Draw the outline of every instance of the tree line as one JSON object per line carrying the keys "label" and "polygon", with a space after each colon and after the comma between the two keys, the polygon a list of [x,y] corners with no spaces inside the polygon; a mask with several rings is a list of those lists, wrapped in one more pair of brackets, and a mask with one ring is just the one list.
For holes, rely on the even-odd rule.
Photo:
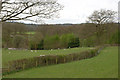
{"label": "tree line", "polygon": [[79,47],[77,46],[83,47],[87,47],[94,46],[102,44],[118,44],[118,24],[114,23],[104,24],[105,29],[99,39],[101,40],[99,41],[98,42],[98,37],[96,35],[96,25],[91,23],[81,24],[75,24],[70,26],[56,25],[40,25],[34,26],[17,23],[3,23],[3,42],[2,44],[3,48],[7,48],[12,47],[19,48],[36,49],[53,49],[75,47]]}

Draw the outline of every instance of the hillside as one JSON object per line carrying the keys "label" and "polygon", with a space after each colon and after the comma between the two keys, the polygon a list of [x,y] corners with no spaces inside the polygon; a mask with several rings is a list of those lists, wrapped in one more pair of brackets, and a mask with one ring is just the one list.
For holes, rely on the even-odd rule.
{"label": "hillside", "polygon": [[[89,47],[90,46],[95,46],[101,44],[118,44],[118,40],[117,42],[118,36],[117,37],[118,33],[118,24],[113,23],[109,24],[107,24],[103,25],[104,29],[101,36],[99,36],[101,42],[98,42],[98,39],[96,35],[96,29],[97,29],[95,24],[86,23],[84,24],[65,24],[49,25],[34,25],[18,23],[3,23],[3,47],[5,48],[12,47],[16,47],[14,46],[15,42],[13,45],[14,40],[16,37],[20,37],[24,42],[17,42],[19,43],[23,43],[25,44],[19,47],[26,48],[30,48],[30,46],[29,41],[30,43],[32,39],[34,43],[34,39],[37,43],[40,43],[40,41],[45,39],[49,36],[50,37],[52,37],[56,35],[60,38],[60,36],[63,36],[67,34],[74,34],[75,37],[79,38],[80,44],[78,44],[82,47],[83,46]],[[114,36],[114,40],[112,39]]]}
{"label": "hillside", "polygon": [[118,76],[118,48],[116,47],[109,47],[105,48],[103,51],[102,50],[98,56],[88,59],[80,61],[70,62],[72,63],[61,64],[49,66],[39,68],[35,68],[19,72],[15,73],[5,76],[3,77],[6,78],[69,78],[67,77],[72,78],[117,78]]}

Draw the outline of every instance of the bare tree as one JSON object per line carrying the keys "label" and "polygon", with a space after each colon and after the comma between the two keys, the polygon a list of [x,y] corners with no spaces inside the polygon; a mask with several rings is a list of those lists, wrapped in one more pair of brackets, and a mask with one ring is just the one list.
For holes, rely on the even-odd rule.
{"label": "bare tree", "polygon": [[88,19],[90,22],[97,24],[101,24],[110,23],[114,22],[114,21],[116,17],[116,12],[111,10],[107,10],[101,9],[102,10],[95,11],[92,13],[93,14],[89,16]]}
{"label": "bare tree", "polygon": [[43,18],[47,19],[55,17],[57,17],[58,13],[63,7],[63,6],[56,2],[58,1],[55,0],[2,0],[2,1],[1,5],[2,4],[0,16],[0,21],[2,22],[14,20],[23,20],[36,21],[34,22],[42,20]]}
{"label": "bare tree", "polygon": [[88,22],[90,22],[96,24],[96,31],[98,39],[99,44],[100,42],[100,37],[103,33],[104,29],[105,31],[105,26],[103,26],[103,24],[110,23],[111,23],[115,22],[116,14],[116,12],[111,10],[107,10],[101,9],[102,10],[95,11],[92,13],[93,14],[88,17]]}

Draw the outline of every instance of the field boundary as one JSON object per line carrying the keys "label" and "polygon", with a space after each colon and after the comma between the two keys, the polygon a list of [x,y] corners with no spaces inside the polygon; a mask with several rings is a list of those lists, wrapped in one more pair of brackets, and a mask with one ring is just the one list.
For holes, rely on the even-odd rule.
{"label": "field boundary", "polygon": [[105,46],[98,46],[100,47],[96,47],[93,49],[77,53],[75,53],[64,55],[47,55],[35,57],[26,59],[17,60],[11,61],[6,64],[8,67],[4,69],[2,69],[3,75],[9,74],[15,72],[31,68],[45,66],[58,64],[70,62],[74,61],[78,61],[79,60],[91,58],[98,55],[100,52]]}

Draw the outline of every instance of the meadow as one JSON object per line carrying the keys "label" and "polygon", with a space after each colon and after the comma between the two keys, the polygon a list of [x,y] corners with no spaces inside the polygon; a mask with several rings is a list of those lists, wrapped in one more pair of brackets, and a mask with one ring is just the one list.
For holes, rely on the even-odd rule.
{"label": "meadow", "polygon": [[[67,77],[72,78],[117,78],[118,76],[118,47],[106,47],[106,48],[102,50],[98,56],[92,58],[79,61],[72,62],[63,64],[54,65],[43,67],[34,68],[26,70],[11,74],[4,76],[2,77],[5,78],[69,78]],[[20,52],[19,53],[15,53],[16,51],[14,52],[13,50],[14,53],[12,54],[17,54],[17,56],[15,55],[11,57],[9,56],[6,58],[7,59],[19,57],[23,58],[22,57],[27,57],[29,54],[29,57],[33,56],[37,56],[37,53],[32,54],[31,52],[31,56],[29,52],[28,54]],[[66,52],[65,52],[64,51],[65,50],[60,50],[62,51],[65,53],[74,52],[75,51],[79,51],[87,49],[90,49],[88,48],[74,48],[73,50],[71,49]],[[7,54],[10,55],[10,54],[8,54],[8,50],[7,52],[6,50],[7,53],[5,55],[4,52],[5,53],[3,49],[4,59],[3,57],[4,60],[6,55]],[[25,54],[27,55],[25,56],[23,55],[23,56],[18,55],[20,54]],[[59,53],[59,49],[58,52],[55,50],[56,53],[53,54],[55,54]],[[47,51],[46,54],[48,53]]]}
{"label": "meadow", "polygon": [[[118,43],[118,24],[106,24],[101,27],[106,27],[105,29],[99,38],[98,40],[97,36],[96,25],[94,24],[87,23],[83,24],[67,25],[36,25],[39,27],[35,27],[35,25],[25,25],[25,24],[18,28],[20,24],[14,23],[5,23],[3,29],[3,35],[2,52],[2,56],[3,68],[7,70],[5,71],[9,73],[4,73],[4,78],[113,78],[118,77],[118,48],[116,47],[108,47],[104,49],[100,52],[100,54],[94,56],[93,58],[89,57],[89,59],[86,59],[87,51],[85,50],[90,50],[90,51],[87,52],[93,53],[98,53],[91,50],[92,49],[97,47],[94,46],[98,46],[106,44],[113,45],[117,45]],[[44,55],[52,55],[67,56],[67,57],[62,58],[58,59],[58,58],[54,60],[54,66],[53,64],[48,66],[48,63],[52,63],[51,58],[50,60],[51,57],[45,59],[35,58]],[[81,54],[84,50],[86,53],[82,55],[83,60],[77,58],[72,56],[72,58],[68,56],[67,55],[68,54],[77,53]],[[10,48],[25,49],[23,50],[9,50],[6,48]],[[70,58],[72,62],[65,63],[69,58]],[[42,62],[43,63],[47,64],[45,66],[41,66]],[[64,64],[60,63],[59,65],[58,63],[63,61],[64,59]],[[76,56],[80,57],[82,56],[74,55]],[[8,63],[10,64],[8,65],[4,65]],[[76,60],[81,60],[79,61],[74,61]],[[16,71],[20,71],[21,72],[16,72]],[[10,26],[12,27],[7,27]],[[32,67],[30,66],[33,65]]]}
{"label": "meadow", "polygon": [[24,34],[35,34],[37,32],[27,32]]}
{"label": "meadow", "polygon": [[27,58],[36,57],[42,55],[62,55],[74,53],[85,51],[93,48],[91,47],[82,47],[84,48],[80,47],[79,48],[75,48],[65,49],[57,49],[51,50],[53,49],[49,50],[14,50],[2,49],[2,57],[3,67],[6,67],[4,65],[8,62],[10,61],[22,59]]}

